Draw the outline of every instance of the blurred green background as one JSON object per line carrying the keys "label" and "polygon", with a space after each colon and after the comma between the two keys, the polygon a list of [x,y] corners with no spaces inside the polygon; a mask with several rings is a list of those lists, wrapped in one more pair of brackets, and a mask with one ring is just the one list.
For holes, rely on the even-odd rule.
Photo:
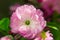
{"label": "blurred green background", "polygon": [[0,0],[0,19],[5,17],[9,17],[10,16],[10,12],[9,7],[14,4],[19,3],[20,4],[24,4],[28,2],[28,0]]}

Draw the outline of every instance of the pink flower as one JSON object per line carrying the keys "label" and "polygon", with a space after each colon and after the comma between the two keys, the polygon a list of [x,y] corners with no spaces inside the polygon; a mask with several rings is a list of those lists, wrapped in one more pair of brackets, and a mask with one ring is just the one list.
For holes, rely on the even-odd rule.
{"label": "pink flower", "polygon": [[1,40],[12,40],[11,36],[5,36],[1,38],[0,39]]}
{"label": "pink flower", "polygon": [[51,9],[58,12],[59,14],[60,12],[60,0],[43,0],[41,3],[42,7],[49,11],[48,8],[49,10],[49,6],[53,7]]}
{"label": "pink flower", "polygon": [[38,35],[34,40],[53,40],[53,39],[51,32],[50,34],[48,30],[47,32],[43,32]]}
{"label": "pink flower", "polygon": [[37,34],[38,33],[42,31],[45,27],[46,25],[46,21],[44,19],[43,14],[41,10],[37,9],[32,5],[23,5],[19,7],[18,7],[14,13],[12,14],[11,18],[11,22],[10,27],[11,25],[11,31],[14,33],[18,33],[22,35],[22,36],[30,39],[34,38]]}
{"label": "pink flower", "polygon": [[49,31],[46,32],[46,36],[45,40],[53,40],[52,34],[50,33],[49,32]]}
{"label": "pink flower", "polygon": [[53,10],[57,11],[60,15],[60,0],[54,0],[54,4],[53,2],[54,5]]}

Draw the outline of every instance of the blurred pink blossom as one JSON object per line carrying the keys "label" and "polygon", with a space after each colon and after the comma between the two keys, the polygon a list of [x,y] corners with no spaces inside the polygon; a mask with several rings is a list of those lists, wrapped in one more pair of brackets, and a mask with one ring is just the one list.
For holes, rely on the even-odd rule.
{"label": "blurred pink blossom", "polygon": [[15,4],[10,6],[10,11],[14,12],[17,8],[17,7],[21,6],[17,3]]}
{"label": "blurred pink blossom", "polygon": [[12,40],[11,36],[5,36],[1,38],[0,39],[1,40]]}
{"label": "blurred pink blossom", "polygon": [[18,7],[17,7],[16,11],[12,14],[11,19],[11,23],[10,21],[11,25],[10,23],[11,30],[13,33],[17,33],[22,35],[22,36],[30,39],[34,38],[37,34],[38,33],[42,31],[45,27],[46,25],[46,21],[44,20],[43,13],[41,10],[37,9],[32,5],[23,5]]}
{"label": "blurred pink blossom", "polygon": [[33,40],[53,40],[52,34],[50,33],[49,32],[48,30],[46,33],[42,33],[42,36],[41,33]]}
{"label": "blurred pink blossom", "polygon": [[[42,0],[42,1],[41,0],[37,0],[39,3],[41,3],[41,4],[43,8],[49,11],[48,9],[49,9],[49,6],[52,6],[52,10],[57,11],[58,13],[60,13],[60,0]],[[41,2],[40,1],[41,1]],[[50,10],[51,11],[51,10]]]}

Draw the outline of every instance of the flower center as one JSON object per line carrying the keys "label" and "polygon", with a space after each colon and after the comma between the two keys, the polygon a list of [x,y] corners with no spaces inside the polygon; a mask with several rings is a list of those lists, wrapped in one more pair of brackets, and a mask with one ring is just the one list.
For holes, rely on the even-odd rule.
{"label": "flower center", "polygon": [[42,31],[41,36],[43,39],[44,40],[45,40],[46,36],[47,37],[44,31]]}
{"label": "flower center", "polygon": [[30,23],[29,19],[28,21],[27,19],[25,22],[26,25],[29,25]]}

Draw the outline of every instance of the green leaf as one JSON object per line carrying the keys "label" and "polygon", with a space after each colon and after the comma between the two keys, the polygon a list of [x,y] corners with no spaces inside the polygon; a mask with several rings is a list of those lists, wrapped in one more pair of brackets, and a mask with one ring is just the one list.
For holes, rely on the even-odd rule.
{"label": "green leaf", "polygon": [[22,37],[20,40],[27,40],[27,39]]}
{"label": "green leaf", "polygon": [[6,35],[12,40],[14,40],[13,36],[11,35]]}
{"label": "green leaf", "polygon": [[55,24],[56,23],[53,24],[52,22],[48,22],[47,25],[48,27],[54,29],[54,30],[58,30],[58,29]]}
{"label": "green leaf", "polygon": [[58,31],[51,29],[51,31],[53,35],[54,40],[60,40],[60,31]]}
{"label": "green leaf", "polygon": [[9,29],[10,30],[9,26],[10,20],[9,22],[9,18],[2,18],[4,19],[0,20],[0,33],[1,31],[4,35],[4,33],[8,33]]}
{"label": "green leaf", "polygon": [[60,22],[58,22],[58,19],[60,19],[60,14],[59,13],[55,11],[52,17],[52,21],[47,23],[47,25],[50,29],[53,35],[54,39],[55,40],[60,40]]}
{"label": "green leaf", "polygon": [[53,14],[52,19],[52,21],[56,22],[59,18],[60,20],[60,14],[59,13],[55,11]]}
{"label": "green leaf", "polygon": [[47,25],[50,29],[53,35],[54,39],[55,40],[60,40],[60,23],[56,22],[48,22]]}

